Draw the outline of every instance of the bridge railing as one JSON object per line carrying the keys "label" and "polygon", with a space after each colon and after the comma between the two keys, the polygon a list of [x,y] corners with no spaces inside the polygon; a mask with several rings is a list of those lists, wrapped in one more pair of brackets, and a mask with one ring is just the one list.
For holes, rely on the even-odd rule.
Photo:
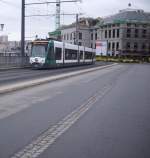
{"label": "bridge railing", "polygon": [[0,68],[5,67],[20,67],[29,66],[29,57],[27,56],[23,57],[19,56],[15,56],[9,55],[10,56],[0,55]]}

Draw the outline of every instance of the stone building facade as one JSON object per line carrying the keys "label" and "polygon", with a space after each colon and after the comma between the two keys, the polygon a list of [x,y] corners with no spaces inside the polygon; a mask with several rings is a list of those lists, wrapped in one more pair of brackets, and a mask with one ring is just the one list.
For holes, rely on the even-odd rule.
{"label": "stone building facade", "polygon": [[76,31],[76,24],[74,23],[70,25],[62,27],[61,29],[61,33],[62,41],[69,43],[76,44],[76,40],[78,37],[78,45],[82,45],[87,47],[96,48],[96,42],[97,40],[102,41],[107,41],[108,51],[108,55],[134,56],[150,56],[150,13],[145,12],[142,10],[137,10],[129,8],[130,9],[125,9],[120,11],[116,14],[102,19],[103,18],[92,19],[94,18],[83,18],[79,20],[78,34]]}
{"label": "stone building facade", "polygon": [[96,44],[97,36],[97,32],[95,28],[95,26],[99,21],[99,19],[87,18],[83,18],[79,19],[78,29],[77,27],[76,29],[76,24],[74,23],[70,25],[66,26],[63,26],[61,29],[61,33],[62,41],[67,42],[65,43],[77,44],[77,38],[78,40],[78,44],[84,46],[92,48],[95,48]]}
{"label": "stone building facade", "polygon": [[108,54],[116,55],[135,56],[150,56],[150,13],[147,13],[142,10],[124,9],[126,10],[121,10],[118,14],[110,16],[111,17],[104,18],[102,23],[97,27],[99,27],[98,32],[98,40],[106,40],[108,43]]}

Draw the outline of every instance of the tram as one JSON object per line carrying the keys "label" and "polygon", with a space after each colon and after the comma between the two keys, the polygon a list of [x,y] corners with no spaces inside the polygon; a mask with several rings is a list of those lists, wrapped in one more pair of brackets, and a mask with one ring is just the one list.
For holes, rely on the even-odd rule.
{"label": "tram", "polygon": [[54,68],[59,67],[74,66],[88,64],[94,64],[95,62],[95,49],[89,48],[82,46],[75,45],[61,42],[53,40],[36,40],[31,43],[31,50],[30,63],[33,69],[34,68]]}

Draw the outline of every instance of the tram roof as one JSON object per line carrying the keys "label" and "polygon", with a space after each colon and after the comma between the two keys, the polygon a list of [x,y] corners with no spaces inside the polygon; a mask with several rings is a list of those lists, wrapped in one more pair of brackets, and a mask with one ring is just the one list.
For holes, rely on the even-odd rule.
{"label": "tram roof", "polygon": [[30,43],[35,44],[46,44],[50,41],[46,40],[36,40],[38,41],[33,41]]}

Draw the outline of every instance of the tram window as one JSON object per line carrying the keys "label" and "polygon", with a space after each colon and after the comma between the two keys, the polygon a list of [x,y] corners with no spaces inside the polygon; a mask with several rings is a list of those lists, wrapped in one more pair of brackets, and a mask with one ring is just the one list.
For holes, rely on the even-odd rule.
{"label": "tram window", "polygon": [[80,59],[83,59],[83,51],[80,51]]}
{"label": "tram window", "polygon": [[92,59],[92,52],[85,52],[85,59]]}
{"label": "tram window", "polygon": [[57,48],[56,46],[55,51],[55,59],[57,60],[61,60],[62,48]]}
{"label": "tram window", "polygon": [[32,50],[32,57],[45,57],[46,53],[47,49],[46,51],[47,48],[46,45],[33,45]]}
{"label": "tram window", "polygon": [[65,49],[65,59],[68,60],[77,60],[77,50]]}

